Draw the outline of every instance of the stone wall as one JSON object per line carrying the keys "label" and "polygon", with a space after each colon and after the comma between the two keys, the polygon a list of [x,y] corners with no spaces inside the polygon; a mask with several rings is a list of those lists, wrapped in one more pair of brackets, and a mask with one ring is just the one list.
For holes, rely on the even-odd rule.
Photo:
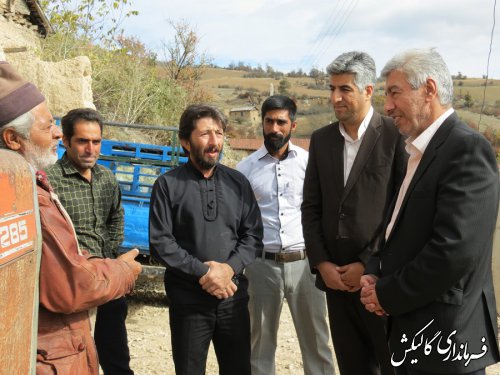
{"label": "stone wall", "polygon": [[[33,55],[26,53],[18,53],[10,62],[19,72],[25,78],[35,83],[40,90],[45,96],[50,109],[54,116],[62,116],[71,109],[81,107],[88,107],[95,108],[92,98],[91,79],[91,63],[87,56],[82,56],[58,62],[49,62],[33,59]],[[10,56],[7,55],[8,62]]]}
{"label": "stone wall", "polygon": [[[16,22],[16,17],[6,14],[7,0],[0,0],[0,58],[4,59],[12,64],[24,78],[36,84],[45,96],[50,109],[55,116],[61,116],[71,109],[79,107],[94,107],[91,85],[91,63],[87,57],[79,57],[58,62],[41,61],[37,56],[37,50],[39,49],[40,37],[34,28],[24,24]],[[25,4],[21,0],[17,0],[15,4],[16,9]],[[15,12],[21,12],[20,8]]]}
{"label": "stone wall", "polygon": [[33,49],[37,48],[39,41],[38,33],[33,29],[22,25],[13,21],[12,18],[4,14],[0,9],[0,48],[12,50],[22,48],[24,49],[29,48]]}

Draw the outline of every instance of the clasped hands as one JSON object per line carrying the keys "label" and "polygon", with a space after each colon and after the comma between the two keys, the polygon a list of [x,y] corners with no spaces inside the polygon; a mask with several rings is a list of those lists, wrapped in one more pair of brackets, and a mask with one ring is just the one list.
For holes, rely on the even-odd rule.
{"label": "clasped hands", "polygon": [[363,275],[364,270],[364,266],[360,261],[342,266],[338,266],[331,262],[326,261],[320,263],[316,266],[321,276],[327,287],[331,289],[351,292],[355,292],[361,289],[360,295],[361,301],[367,310],[379,316],[387,315],[379,303],[375,288],[377,277],[373,275]]}
{"label": "clasped hands", "polygon": [[323,280],[328,288],[343,291],[354,292],[360,289],[360,278],[364,271],[364,265],[360,262],[351,263],[343,266],[338,266],[331,262],[325,261],[318,264],[316,267],[320,273]]}
{"label": "clasped hands", "polygon": [[208,272],[198,280],[200,284],[205,291],[219,299],[225,299],[234,295],[237,290],[237,286],[232,280],[234,273],[233,269],[228,264],[212,261],[204,262],[209,268]]}
{"label": "clasped hands", "polygon": [[360,298],[366,309],[367,310],[379,316],[383,316],[388,315],[381,306],[378,299],[375,286],[376,286],[377,278],[374,274],[362,275],[360,282],[362,289],[361,288]]}

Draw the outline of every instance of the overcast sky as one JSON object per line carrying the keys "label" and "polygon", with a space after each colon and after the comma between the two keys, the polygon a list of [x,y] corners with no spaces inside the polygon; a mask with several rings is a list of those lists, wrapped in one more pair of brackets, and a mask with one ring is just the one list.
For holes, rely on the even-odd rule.
{"label": "overcast sky", "polygon": [[[125,34],[136,36],[154,51],[160,51],[163,40],[169,42],[173,40],[173,31],[167,20],[186,21],[196,30],[201,39],[201,48],[211,57],[214,64],[224,66],[242,61],[253,66],[270,64],[275,69],[287,72],[301,68],[308,73],[312,66],[323,69],[339,54],[352,50],[360,50],[370,53],[375,60],[378,73],[389,58],[403,49],[414,48],[436,47],[447,63],[452,74],[462,73],[470,77],[480,77],[486,74],[488,53],[493,22],[493,0],[135,0],[132,7],[141,13],[124,21]],[[500,80],[500,4],[497,4],[497,16],[490,61],[489,76]]]}

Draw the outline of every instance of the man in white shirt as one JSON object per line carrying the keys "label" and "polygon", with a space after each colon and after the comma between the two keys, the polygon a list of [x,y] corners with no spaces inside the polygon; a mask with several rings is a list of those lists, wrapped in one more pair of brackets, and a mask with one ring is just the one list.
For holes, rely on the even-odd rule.
{"label": "man in white shirt", "polygon": [[330,78],[331,103],[338,121],[315,131],[311,138],[308,163],[304,184],[304,197],[302,207],[302,222],[309,261],[317,275],[316,286],[326,291],[331,333],[339,368],[342,375],[389,375],[394,373],[390,360],[383,319],[367,313],[359,299],[360,279],[368,259],[376,249],[384,215],[404,176],[406,163],[403,138],[398,132],[390,118],[381,116],[373,110],[371,103],[376,79],[375,63],[367,53],[354,51],[340,55],[326,68]]}
{"label": "man in white shirt", "polygon": [[296,129],[296,105],[289,97],[276,95],[265,100],[262,106],[262,119],[264,142],[261,148],[237,165],[237,169],[247,177],[251,184],[261,211],[264,227],[264,250],[257,256],[257,260],[246,268],[245,274],[249,280],[251,331],[251,362],[253,375],[271,375],[275,373],[275,355],[279,322],[284,299],[286,299],[292,316],[301,349],[305,375],[334,374],[334,369],[331,351],[328,347],[328,326],[326,320],[326,305],[324,293],[315,287],[307,258],[302,231],[300,206],[302,202],[302,193],[305,171],[308,159],[308,153],[290,142],[291,133]]}

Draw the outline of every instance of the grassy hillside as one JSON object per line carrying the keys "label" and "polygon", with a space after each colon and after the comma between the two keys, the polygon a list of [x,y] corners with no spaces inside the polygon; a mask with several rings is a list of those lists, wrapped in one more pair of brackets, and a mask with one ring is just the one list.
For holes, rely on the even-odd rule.
{"label": "grassy hillside", "polygon": [[483,98],[483,95],[485,91],[486,103],[495,106],[500,109],[500,80],[495,80],[489,79],[486,88],[486,93],[483,79],[470,78],[472,79],[460,80],[455,81],[454,89],[455,97],[460,98],[469,93],[475,101],[482,102]]}
{"label": "grassy hillside", "polygon": [[[253,105],[260,109],[262,102],[269,96],[271,83],[274,87],[274,94],[278,93],[280,79],[266,78],[245,78],[247,72],[214,68],[209,68],[202,77],[201,86],[212,95],[212,103],[223,110],[228,114],[231,108]],[[294,78],[284,77],[291,83],[290,95],[297,98],[299,111],[298,116],[298,127],[295,135],[299,137],[308,137],[315,129],[327,124],[335,119],[329,103],[329,92],[327,88],[319,90],[307,87],[314,85],[314,79],[307,77]],[[253,133],[249,132],[247,127],[243,133],[250,136],[260,137],[260,124],[253,124]],[[252,125],[243,124],[248,127]]]}
{"label": "grassy hillside", "polygon": [[[270,85],[274,84],[275,93],[277,93],[280,79],[266,78],[244,78],[247,72],[215,68],[208,68],[202,78],[201,85],[205,88],[209,90],[221,99],[227,99],[224,90],[219,92],[220,89],[237,89],[241,91],[249,90],[253,90],[269,95]],[[291,83],[291,87],[290,91],[297,96],[303,96],[328,98],[329,94],[328,90],[313,90],[306,86],[314,84],[314,79],[307,77],[294,78],[284,77]]]}

